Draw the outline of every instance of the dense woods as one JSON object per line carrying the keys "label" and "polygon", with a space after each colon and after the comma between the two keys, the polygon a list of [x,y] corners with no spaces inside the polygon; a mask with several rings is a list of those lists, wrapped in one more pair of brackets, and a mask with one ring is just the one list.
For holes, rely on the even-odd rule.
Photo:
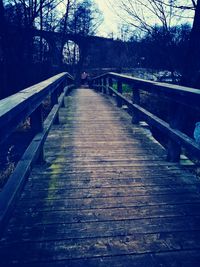
{"label": "dense woods", "polygon": [[187,86],[199,87],[199,80],[200,56],[199,52],[200,42],[200,0],[183,1],[175,0],[150,0],[142,1],[138,0],[134,1],[128,0],[120,0],[118,2],[116,11],[119,17],[124,18],[126,24],[131,28],[137,29],[135,34],[139,36],[147,51],[142,58],[144,62],[149,60],[154,67],[165,68],[173,72],[178,69],[181,75],[180,83]]}
{"label": "dense woods", "polygon": [[[67,60],[68,65],[76,65],[79,57],[77,45],[73,42],[66,42],[64,36],[67,34],[74,34],[84,36],[93,35],[102,19],[102,17],[96,6],[89,0],[78,1],[72,0],[61,1],[55,0],[36,0],[30,1],[24,0],[14,1],[10,0],[4,2],[1,0],[0,9],[1,18],[0,25],[0,56],[1,88],[0,98],[2,98],[11,94],[31,84],[35,83],[60,71],[64,68],[63,65]],[[36,34],[31,34],[35,28],[41,31],[59,32],[62,39],[61,45],[57,45],[58,52],[56,65],[52,60],[50,45],[46,39]],[[65,45],[65,53],[62,52]]]}
{"label": "dense woods", "polygon": [[[181,1],[176,0],[170,1],[150,0],[142,1],[120,0],[112,8],[123,20],[119,35],[111,43],[106,40],[94,43],[92,47],[88,43],[83,45],[84,49],[80,48],[78,44],[70,39],[66,43],[66,34],[85,37],[95,35],[99,26],[103,22],[103,17],[96,3],[91,0],[34,0],[30,1],[24,0],[0,0],[0,71],[1,75],[0,84],[0,99],[63,70],[67,70],[74,75],[80,75],[81,71],[93,68],[114,68],[120,72],[127,68],[144,68],[158,70],[166,70],[171,72],[172,81],[180,83],[188,86],[199,87],[199,73],[200,21],[200,1]],[[36,30],[48,32],[59,33],[59,43],[55,40],[54,44],[44,36],[32,31]],[[56,47],[57,51],[53,56],[52,46]]]}

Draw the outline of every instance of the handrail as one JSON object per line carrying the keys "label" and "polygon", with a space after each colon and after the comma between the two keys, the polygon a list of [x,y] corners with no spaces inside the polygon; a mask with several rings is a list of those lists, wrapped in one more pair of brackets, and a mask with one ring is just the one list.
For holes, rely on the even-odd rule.
{"label": "handrail", "polygon": [[[167,156],[167,160],[174,162],[178,162],[180,160],[181,148],[183,147],[190,152],[196,157],[200,158],[200,146],[190,137],[181,131],[183,120],[181,114],[186,112],[186,107],[191,107],[199,111],[200,90],[196,89],[172,84],[156,82],[137,78],[111,72],[108,72],[92,79],[92,86],[104,93],[109,93],[109,95],[115,95],[117,100],[118,107],[122,107],[122,104],[127,105],[132,114],[132,123],[137,124],[142,119],[150,125],[155,127],[168,137]],[[171,103],[173,110],[169,120],[169,123],[153,114],[140,105],[140,91],[144,91],[166,97]],[[123,83],[132,86],[132,100],[129,100],[124,97],[122,87]],[[113,87],[113,80],[117,81],[117,91]]]}
{"label": "handrail", "polygon": [[[22,189],[32,166],[36,162],[40,163],[44,161],[43,154],[43,145],[46,139],[52,124],[55,123],[59,123],[58,112],[61,106],[64,106],[64,96],[74,87],[73,82],[73,78],[67,73],[61,73],[40,83],[23,90],[18,93],[0,101],[0,130],[1,138],[0,143],[2,143],[16,128],[20,123],[22,121],[29,117],[31,118],[31,129],[34,135],[33,139],[26,150],[4,187],[0,192],[0,233],[5,226],[13,208],[14,204]],[[43,123],[42,112],[42,102],[49,96],[51,96],[51,110],[45,121]]]}
{"label": "handrail", "polygon": [[25,89],[0,101],[0,137],[1,135],[0,144],[16,129],[18,125],[30,115],[40,106],[42,102],[49,94],[53,95],[54,93],[58,94],[63,88],[62,84],[66,82],[67,79],[70,80],[73,78],[67,73],[61,73],[50,78],[44,81],[32,86]]}
{"label": "handrail", "polygon": [[92,79],[93,82],[96,81],[106,78],[112,78],[117,80],[120,79],[120,81],[126,84],[129,84],[136,87],[139,87],[141,90],[158,94],[163,95],[163,93],[167,96],[171,98],[173,95],[173,100],[179,103],[182,103],[182,98],[184,103],[185,102],[183,98],[184,98],[187,97],[187,103],[185,103],[186,106],[190,105],[194,106],[194,104],[198,104],[199,106],[200,96],[200,90],[198,89],[183,86],[172,84],[159,82],[151,81],[130,76],[116,73],[112,72],[107,72],[109,73],[102,74]]}
{"label": "handrail", "polygon": [[[131,83],[137,82],[139,86],[140,85],[144,84],[154,86],[158,88],[165,88],[165,90],[172,89],[177,92],[180,93],[184,93],[195,94],[200,95],[200,90],[198,89],[183,86],[167,83],[159,82],[147,80],[130,76],[116,73],[112,72],[107,72],[109,73],[102,74],[98,76],[93,78],[92,80],[95,80],[101,78],[110,77],[118,79],[119,78],[126,83]],[[145,89],[149,91],[149,89],[145,88],[143,89]]]}

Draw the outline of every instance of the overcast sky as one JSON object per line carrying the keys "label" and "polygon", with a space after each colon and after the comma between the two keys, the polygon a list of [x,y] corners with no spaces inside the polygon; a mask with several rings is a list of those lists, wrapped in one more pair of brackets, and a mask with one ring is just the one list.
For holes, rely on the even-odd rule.
{"label": "overcast sky", "polygon": [[[115,15],[112,6],[114,2],[113,0],[94,0],[98,5],[100,10],[103,12],[104,20],[104,21],[100,27],[99,30],[98,35],[106,36],[107,38],[108,34],[114,33],[114,36],[117,35],[118,30],[118,26],[119,18],[116,16]],[[116,1],[118,0],[114,0]]]}
{"label": "overcast sky", "polygon": [[[97,35],[102,36],[108,37],[108,34],[112,34],[113,32],[113,37],[119,37],[120,33],[120,25],[124,24],[124,22],[129,20],[126,14],[124,13],[116,7],[119,2],[121,1],[115,0],[94,0],[98,5],[104,16],[104,21],[100,27],[98,33],[97,31]],[[136,6],[136,10],[139,10],[138,16],[140,14],[144,15],[147,23],[151,25],[155,24],[155,23],[160,25],[160,21],[157,16],[148,11],[148,8],[145,9],[144,6],[140,5]],[[193,15],[193,11],[188,11],[186,10],[182,15],[187,17],[185,19],[178,16],[173,16],[173,18],[171,21],[171,27],[173,23],[173,25],[177,25],[181,23],[192,23],[194,14]],[[191,0],[177,0],[177,5],[181,5],[191,6]],[[151,7],[151,1],[142,0],[142,3],[147,3],[150,8],[149,10],[152,9],[153,5]],[[168,8],[166,4],[165,9],[165,13],[168,9],[169,12],[169,6]],[[173,9],[176,13],[179,9]],[[116,15],[115,8],[117,12],[119,16]],[[125,1],[125,3],[129,3],[129,1]],[[118,17],[121,16],[121,19]]]}
{"label": "overcast sky", "polygon": [[[115,6],[119,5],[120,1],[118,0],[93,0],[98,6],[100,10],[103,14],[104,20],[100,27],[99,28],[97,33],[95,34],[98,36],[121,38],[122,36],[120,32],[120,26],[122,26],[126,22],[130,21],[130,17],[128,18],[127,14]],[[144,9],[140,4],[139,9],[137,8],[140,12],[139,11],[138,15],[141,14],[145,15],[146,21],[147,23],[152,24],[156,24],[154,23],[160,24],[160,20],[159,22],[158,17],[151,15],[153,14],[148,12],[147,13],[148,9],[144,10]],[[178,17],[174,17],[176,18],[176,20],[171,20],[173,21],[177,24],[177,18],[179,22],[191,22],[191,20],[185,19],[187,20],[183,20]],[[192,0],[176,0],[182,3],[186,3]],[[151,1],[142,0],[150,5]],[[63,10],[63,5],[61,5],[60,9]],[[129,1],[126,2],[129,3]],[[118,15],[115,14],[118,13]],[[129,28],[132,29],[134,28]]]}

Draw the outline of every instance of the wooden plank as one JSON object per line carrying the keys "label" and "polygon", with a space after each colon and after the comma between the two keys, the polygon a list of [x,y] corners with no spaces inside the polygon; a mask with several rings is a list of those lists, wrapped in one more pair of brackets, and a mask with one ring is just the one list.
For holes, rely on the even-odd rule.
{"label": "wooden plank", "polygon": [[[154,233],[160,235],[167,232],[191,232],[195,232],[198,234],[200,230],[199,222],[200,216],[181,216],[153,218],[134,219],[130,220],[126,219],[120,220],[93,221],[87,222],[68,223],[67,220],[58,224],[45,220],[45,216],[43,216],[40,223],[36,224],[23,225],[23,221],[21,221],[21,225],[11,225],[7,234],[2,240],[0,248],[6,247],[9,242],[11,246],[15,243],[19,243],[23,241],[31,242],[35,242],[57,240],[71,240],[73,246],[74,239],[88,239],[100,237],[102,238],[118,236],[123,236],[134,235],[138,233],[145,234],[149,234]],[[154,247],[151,252],[155,252]]]}
{"label": "wooden plank", "polygon": [[45,211],[62,210],[83,210],[87,208],[90,209],[100,209],[103,207],[105,209],[123,207],[136,207],[145,206],[151,208],[152,205],[164,205],[199,204],[200,202],[199,198],[194,194],[175,194],[170,196],[164,195],[150,196],[144,195],[146,196],[129,196],[123,197],[115,196],[117,197],[85,198],[77,198],[74,202],[74,199],[70,199],[66,197],[58,198],[55,197],[42,199],[26,199],[25,202],[22,198],[19,202],[16,211],[15,209],[16,214],[19,212]]}
{"label": "wooden plank", "polygon": [[164,205],[160,204],[160,205],[143,206],[121,207],[105,209],[103,206],[99,209],[87,209],[87,208],[80,210],[60,210],[58,207],[58,210],[41,211],[17,212],[14,215],[14,217],[11,222],[16,227],[23,223],[26,227],[34,225],[43,224],[68,224],[77,223],[98,222],[111,221],[111,222],[123,220],[134,220],[158,218],[170,218],[172,219],[183,216],[200,216],[200,203],[194,204],[190,204],[168,205],[170,204]]}
{"label": "wooden plank", "polygon": [[[96,257],[78,259],[55,261],[56,260],[50,261],[46,261],[38,262],[38,261],[30,263],[20,263],[20,267],[61,267],[65,266],[74,267],[106,267],[104,266],[111,267],[113,266],[118,267],[126,267],[133,266],[131,267],[146,266],[153,267],[161,265],[161,266],[172,267],[170,266],[179,267],[181,263],[183,267],[198,266],[200,260],[199,251],[197,248],[192,250],[184,250],[176,252],[177,251],[171,252],[149,253],[137,255],[133,254],[134,255],[120,255],[116,256]],[[15,266],[19,266],[16,262]]]}
{"label": "wooden plank", "polygon": [[[18,263],[23,255],[24,262],[33,262],[38,261],[37,251],[41,250],[40,261],[70,260],[77,259],[112,256],[127,255],[138,255],[148,253],[150,253],[153,246],[156,253],[175,251],[180,251],[190,249],[198,249],[200,245],[198,237],[200,237],[198,233],[193,232],[193,233],[182,232],[180,233],[163,233],[163,235],[151,234],[144,235],[140,234],[136,234],[131,236],[122,237],[106,238],[105,239],[99,238],[75,241],[72,247],[71,241],[56,241],[48,242],[45,246],[41,243],[23,243],[14,245],[15,249],[12,254],[12,260]],[[0,254],[10,258],[9,250],[9,246],[1,251]],[[195,239],[196,243],[193,243]]]}

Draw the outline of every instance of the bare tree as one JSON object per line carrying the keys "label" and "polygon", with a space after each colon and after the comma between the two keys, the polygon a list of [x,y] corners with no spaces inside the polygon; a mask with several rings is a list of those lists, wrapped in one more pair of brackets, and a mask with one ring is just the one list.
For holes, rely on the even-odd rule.
{"label": "bare tree", "polygon": [[[189,41],[189,45],[187,50],[187,59],[182,67],[182,77],[183,75],[182,83],[186,85],[197,86],[197,80],[199,83],[200,77],[199,73],[200,66],[199,62],[200,62],[199,52],[200,42],[200,9],[199,5],[200,0],[128,0],[119,0],[116,6],[115,11],[122,20],[129,24],[133,26],[133,29],[137,29],[138,31],[143,32],[143,36],[146,34],[152,35],[156,30],[159,26],[159,35],[162,29],[162,39],[166,41],[163,42],[163,53],[169,54],[168,60],[171,65],[171,70],[173,73],[173,60],[171,59],[169,51],[170,51],[173,39],[169,38],[173,30],[174,26],[180,25],[187,22],[193,24]],[[111,0],[110,1],[110,5],[112,5]]]}
{"label": "bare tree", "polygon": [[200,0],[196,0],[198,1],[192,1],[193,5],[195,9],[195,13],[194,17],[193,24],[190,36],[190,40],[189,44],[186,58],[185,63],[183,70],[182,84],[186,85],[187,86],[192,86],[200,88],[199,81],[200,83]]}
{"label": "bare tree", "polygon": [[[116,6],[115,11],[122,20],[140,30],[144,32],[150,32],[154,27],[156,25],[162,26],[164,30],[169,30],[173,26],[181,23],[185,20],[192,19],[194,12],[193,12],[196,7],[196,3],[195,0],[187,0],[183,1],[177,0],[134,0],[136,1],[128,0],[120,0]],[[114,6],[113,5],[110,0],[110,5]]]}

